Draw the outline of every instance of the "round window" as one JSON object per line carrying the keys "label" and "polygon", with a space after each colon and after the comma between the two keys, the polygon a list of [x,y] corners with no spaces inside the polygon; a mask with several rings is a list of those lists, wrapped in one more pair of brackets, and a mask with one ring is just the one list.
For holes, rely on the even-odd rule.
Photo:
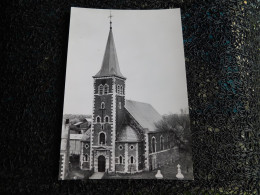
{"label": "round window", "polygon": [[122,144],[121,146],[120,144],[119,149],[122,150],[123,148]]}
{"label": "round window", "polygon": [[131,144],[130,149],[133,150],[134,148],[133,144],[132,146]]}
{"label": "round window", "polygon": [[86,149],[90,147],[89,146],[87,143],[85,146]]}

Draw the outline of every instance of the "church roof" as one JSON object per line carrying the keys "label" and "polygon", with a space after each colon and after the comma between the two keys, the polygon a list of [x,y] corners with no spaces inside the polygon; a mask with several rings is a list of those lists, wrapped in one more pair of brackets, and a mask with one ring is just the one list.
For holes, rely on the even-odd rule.
{"label": "church roof", "polygon": [[117,136],[117,141],[120,142],[137,142],[141,141],[141,140],[136,131],[136,129],[135,131],[132,127],[128,126],[126,126],[122,129],[121,130]]}
{"label": "church roof", "polygon": [[153,132],[157,130],[155,123],[161,120],[162,118],[162,117],[150,104],[146,103],[139,102],[130,100],[126,100],[125,107],[126,109],[130,114],[143,128],[147,128],[149,132]]}
{"label": "church roof", "polygon": [[123,78],[125,78],[120,71],[117,55],[114,40],[112,30],[112,28],[110,28],[109,34],[106,47],[105,52],[103,59],[102,65],[100,70],[94,77],[113,76],[117,76]]}

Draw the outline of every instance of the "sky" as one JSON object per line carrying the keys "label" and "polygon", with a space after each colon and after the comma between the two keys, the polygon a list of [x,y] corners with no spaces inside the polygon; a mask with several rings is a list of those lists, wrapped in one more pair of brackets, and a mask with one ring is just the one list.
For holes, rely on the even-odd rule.
{"label": "sky", "polygon": [[[188,108],[188,103],[184,54],[181,22],[180,9],[169,9],[165,10],[111,10],[112,18],[112,28],[119,65],[122,74],[127,78],[125,91],[126,99],[149,103],[162,115],[173,113],[180,113],[180,109],[184,109]],[[64,100],[64,114],[92,114],[93,102],[93,77],[101,68],[109,31],[109,20],[110,10],[99,9],[77,8],[71,8],[70,25],[68,49]]]}

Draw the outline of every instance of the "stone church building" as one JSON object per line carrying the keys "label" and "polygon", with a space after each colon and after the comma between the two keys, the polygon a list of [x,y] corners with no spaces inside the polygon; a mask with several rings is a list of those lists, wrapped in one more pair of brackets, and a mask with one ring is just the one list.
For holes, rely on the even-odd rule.
{"label": "stone church building", "polygon": [[100,71],[93,77],[94,81],[94,94],[92,120],[91,128],[84,134],[81,140],[80,165],[81,169],[88,170],[94,169],[94,172],[114,172],[131,173],[154,169],[163,164],[174,161],[177,157],[177,151],[173,141],[173,136],[167,132],[160,131],[156,128],[155,123],[161,120],[162,116],[149,104],[125,99],[125,94],[127,90],[126,79],[120,71],[111,24],[102,65]]}

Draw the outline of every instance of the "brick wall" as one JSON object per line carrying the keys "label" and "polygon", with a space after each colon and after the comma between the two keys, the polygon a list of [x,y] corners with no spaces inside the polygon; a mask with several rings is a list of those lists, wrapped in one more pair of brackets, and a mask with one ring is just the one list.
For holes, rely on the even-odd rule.
{"label": "brick wall", "polygon": [[[143,142],[135,143],[127,143],[120,142],[116,143],[115,153],[116,155],[116,171],[125,172],[135,172],[139,170],[142,170],[144,166],[143,163],[144,163],[143,150]],[[123,158],[123,160],[122,164],[118,163],[121,161],[119,160],[120,154]],[[131,163],[131,157],[133,157],[133,163]],[[119,148],[119,146],[122,146],[122,149]],[[127,155],[127,156],[124,155],[128,154]],[[132,147],[133,145],[133,149]]]}
{"label": "brick wall", "polygon": [[[102,145],[110,146],[114,147],[114,143],[116,134],[116,129],[119,129],[121,125],[124,118],[124,112],[125,98],[123,94],[116,94],[117,85],[123,86],[125,92],[125,81],[119,78],[113,77],[114,78],[109,78],[95,79],[94,88],[94,94],[96,94],[94,98],[94,109],[93,114],[94,120],[92,132],[92,145],[97,146],[95,145],[99,145],[99,136],[101,132],[105,133],[106,142]],[[117,159],[114,159],[118,156],[114,152],[114,150],[111,150],[111,156],[108,161],[112,172],[115,167],[121,170],[124,169],[122,165],[114,164]],[[109,92],[114,94],[105,94],[101,95],[97,94],[98,92],[98,86],[102,84],[103,85],[108,84],[109,88]],[[100,123],[97,123],[96,117],[99,116],[101,120]],[[107,115],[109,118],[109,123],[105,122],[105,118]],[[104,102],[106,108],[101,108],[101,103]],[[121,104],[121,109],[119,106],[119,101]],[[102,130],[102,126],[104,127]]]}
{"label": "brick wall", "polygon": [[173,147],[175,148],[172,148],[162,151],[151,154],[149,154],[149,162],[150,162],[149,166],[149,170],[157,169],[160,166],[166,165],[166,164],[174,162],[179,159],[179,156],[178,147]]}
{"label": "brick wall", "polygon": [[[95,102],[94,119],[95,119],[94,122],[96,122],[96,117],[99,116],[101,117],[101,122],[104,122],[104,118],[107,114],[110,118],[110,121],[112,121],[111,115],[112,117],[112,111],[111,107],[112,103],[112,95],[110,94],[108,95],[101,95],[103,96],[96,95],[95,98]],[[104,102],[105,104],[105,108],[103,109],[101,109],[101,103]]]}
{"label": "brick wall", "polygon": [[89,161],[87,162],[83,162],[82,165],[82,169],[89,169],[90,166],[90,162]]}
{"label": "brick wall", "polygon": [[97,94],[98,92],[98,87],[101,83],[103,85],[108,84],[109,86],[109,93],[112,93],[112,87],[113,79],[112,78],[108,78],[106,79],[96,79],[96,82],[94,88],[94,94]]}
{"label": "brick wall", "polygon": [[[116,143],[115,151],[115,155],[116,159],[115,161],[116,171],[124,172],[125,170],[125,143]],[[122,164],[120,164],[119,157],[122,156],[123,158]],[[122,149],[119,148],[121,145]]]}
{"label": "brick wall", "polygon": [[[123,95],[117,94],[116,97],[116,122],[117,128],[121,128],[120,127],[123,121],[125,112],[124,106],[125,108],[125,96]],[[115,80],[116,90],[118,85],[123,86],[124,91],[125,93],[125,81],[120,79],[117,79]],[[119,106],[119,105],[121,102],[121,110]]]}
{"label": "brick wall", "polygon": [[[136,157],[137,152],[138,148],[137,143],[129,143],[128,148],[128,172],[133,172],[137,171],[136,162],[137,161],[139,160]],[[131,157],[133,157],[133,163],[131,163]],[[133,147],[133,149],[130,148]]]}
{"label": "brick wall", "polygon": [[93,138],[93,145],[99,145],[98,141],[99,139],[99,134],[100,132],[104,132],[106,135],[106,144],[103,145],[106,145],[111,146],[112,142],[111,138],[111,134],[112,130],[111,129],[111,125],[109,124],[104,124],[104,130],[101,129],[101,124],[96,124],[94,125]]}
{"label": "brick wall", "polygon": [[[82,143],[81,141],[82,152],[80,160],[81,162],[79,163],[82,163],[82,169],[90,169],[90,158],[91,160],[90,155],[90,142],[88,141],[83,141]],[[88,155],[88,159],[87,163],[86,161],[83,161],[83,155],[84,155],[86,154]],[[88,144],[88,147],[86,147],[86,144]]]}
{"label": "brick wall", "polygon": [[144,163],[146,162],[144,162],[145,160],[144,146],[144,142],[139,142],[138,145],[138,170],[143,170],[145,167]]}
{"label": "brick wall", "polygon": [[[86,152],[89,156],[90,152],[90,143],[88,140],[87,142],[86,141],[82,142],[83,144],[83,154],[86,154]],[[85,147],[86,145],[87,143],[89,147],[87,148]]]}

